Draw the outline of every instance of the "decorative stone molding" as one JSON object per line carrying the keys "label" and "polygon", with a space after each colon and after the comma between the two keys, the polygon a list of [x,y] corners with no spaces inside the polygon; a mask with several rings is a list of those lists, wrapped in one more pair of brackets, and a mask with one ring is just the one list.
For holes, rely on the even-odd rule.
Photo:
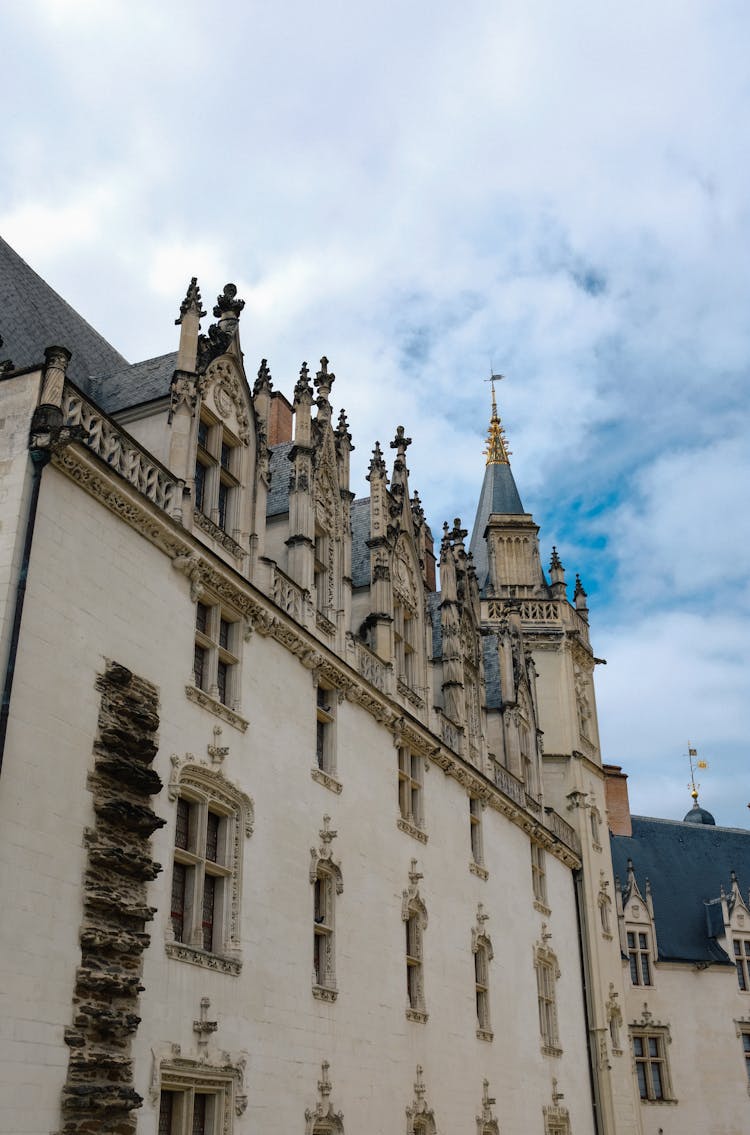
{"label": "decorative stone molding", "polygon": [[330,1065],[328,1061],[323,1061],[321,1067],[321,1077],[318,1083],[318,1100],[314,1107],[305,1111],[305,1135],[321,1135],[331,1133],[338,1135],[344,1135],[343,1113],[336,1110],[330,1098],[332,1091],[332,1084],[329,1077]]}
{"label": "decorative stone molding", "polygon": [[338,835],[337,831],[330,828],[331,817],[327,813],[323,818],[323,825],[319,832],[320,844],[318,849],[314,848],[310,849],[311,860],[309,872],[310,883],[314,883],[323,869],[335,879],[336,894],[342,894],[344,889],[343,876],[339,864],[334,861],[331,843]]}
{"label": "decorative stone molding", "polygon": [[185,687],[185,693],[189,700],[212,713],[244,734],[249,724],[247,720],[223,703],[211,697],[206,692],[188,683]]}
{"label": "decorative stone molding", "polygon": [[142,953],[151,941],[143,926],[154,917],[155,909],[147,905],[146,885],[162,868],[151,859],[150,834],[165,823],[150,807],[151,797],[161,790],[161,781],[151,766],[157,751],[158,688],[115,662],[109,662],[95,684],[101,696],[94,752],[94,767],[87,784],[94,797],[95,827],[86,831],[87,860],[83,894],[84,912],[80,935],[82,961],[76,972],[74,1021],[64,1034],[71,1051],[62,1098],[62,1135],[75,1135],[107,1129],[125,1135],[136,1132],[136,1119],[131,1113],[144,1102],[132,1085],[131,1039],[140,1022],[137,1012],[142,971]]}
{"label": "decorative stone molding", "polygon": [[230,535],[217,525],[207,516],[196,508],[193,513],[193,523],[238,560],[241,560],[245,553],[242,547]]}
{"label": "decorative stone molding", "polygon": [[240,440],[244,446],[249,445],[251,428],[246,400],[243,394],[242,386],[234,364],[227,359],[219,359],[212,362],[207,369],[205,379],[205,393],[212,392],[216,408],[222,418],[227,418],[234,406]]}
{"label": "decorative stone molding", "polygon": [[429,1106],[426,1097],[426,1090],[422,1065],[416,1065],[416,1079],[414,1085],[414,1098],[412,1103],[406,1110],[406,1135],[437,1135],[437,1128],[433,1111]]}
{"label": "decorative stone molding", "polygon": [[207,1041],[196,1056],[183,1055],[180,1044],[166,1045],[152,1051],[152,1073],[149,1093],[152,1104],[157,1109],[162,1090],[203,1092],[216,1096],[220,1101],[216,1135],[233,1135],[233,1115],[240,1118],[247,1110],[248,1098],[245,1087],[246,1056],[222,1052],[209,1054]]}
{"label": "decorative stone molding", "polygon": [[545,1128],[545,1135],[554,1131],[555,1135],[568,1135],[570,1128],[569,1110],[560,1104],[564,1098],[564,1094],[558,1090],[558,1080],[553,1077],[552,1082],[552,1104],[543,1106],[543,1113]]}
{"label": "decorative stone molding", "polygon": [[169,958],[195,965],[213,972],[221,973],[237,977],[242,971],[242,963],[240,959],[209,953],[186,943],[176,942],[167,940],[165,944],[165,952]]}
{"label": "decorative stone molding", "polygon": [[423,844],[428,843],[428,834],[415,824],[407,819],[400,816],[397,819],[397,828]]}
{"label": "decorative stone molding", "polygon": [[472,860],[469,863],[469,868],[470,872],[479,878],[485,880],[489,879],[489,872],[486,868]]}
{"label": "decorative stone molding", "polygon": [[338,795],[343,791],[343,787],[342,783],[328,773],[327,773],[315,766],[310,769],[311,778],[329,790]]}
{"label": "decorative stone molding", "polygon": [[481,1115],[476,1116],[477,1130],[477,1135],[500,1135],[500,1130],[498,1121],[494,1116],[492,1110],[496,1103],[496,1099],[489,1096],[489,1080],[483,1079],[483,1093],[481,1109]]}

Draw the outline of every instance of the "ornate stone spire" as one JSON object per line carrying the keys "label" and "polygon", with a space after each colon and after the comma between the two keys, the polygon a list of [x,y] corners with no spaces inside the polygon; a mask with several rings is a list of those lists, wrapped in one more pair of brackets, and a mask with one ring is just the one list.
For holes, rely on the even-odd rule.
{"label": "ornate stone spire", "polygon": [[199,320],[206,316],[206,311],[202,307],[202,301],[199,288],[197,282],[197,277],[192,277],[185,296],[180,306],[180,315],[175,321],[175,325],[180,325],[184,317],[189,313],[196,315]]}
{"label": "ornate stone spire", "polygon": [[221,320],[225,319],[229,317],[237,320],[245,305],[245,301],[237,298],[237,288],[235,284],[231,283],[227,283],[222,294],[217,297],[217,302],[213,310],[214,317]]}
{"label": "ornate stone spire", "polygon": [[315,376],[315,384],[318,394],[316,400],[319,421],[330,421],[331,415],[331,408],[329,396],[335,377],[334,373],[328,371],[328,359],[324,355],[320,360],[320,369]]}
{"label": "ornate stone spire", "polygon": [[265,358],[261,360],[253,390],[253,396],[256,398],[261,391],[266,391],[270,392],[272,388],[271,374],[267,364],[267,360]]}
{"label": "ornate stone spire", "polygon": [[294,399],[295,403],[299,401],[305,396],[309,397],[310,403],[312,400],[312,389],[309,379],[309,369],[307,363],[303,362],[300,369],[299,378],[294,389]]}
{"label": "ornate stone spire", "polygon": [[504,430],[497,412],[494,382],[504,377],[498,374],[490,379],[492,391],[491,395],[492,403],[492,410],[488,433],[487,443],[484,451],[486,456],[486,464],[502,464],[509,465],[509,457],[511,453],[507,446]]}
{"label": "ornate stone spire", "polygon": [[382,478],[386,476],[386,467],[379,441],[376,441],[372,452],[372,456],[369,465],[369,471],[367,477],[368,481],[375,477]]}

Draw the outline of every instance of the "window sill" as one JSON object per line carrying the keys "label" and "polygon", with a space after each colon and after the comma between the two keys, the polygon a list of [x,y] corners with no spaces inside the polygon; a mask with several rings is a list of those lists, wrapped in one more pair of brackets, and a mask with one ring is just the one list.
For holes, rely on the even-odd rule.
{"label": "window sill", "polygon": [[244,554],[242,547],[226,532],[212,521],[206,514],[196,509],[193,515],[194,524],[218,543],[237,559],[241,559]]}
{"label": "window sill", "polygon": [[329,619],[325,614],[318,610],[316,613],[316,626],[318,630],[330,637],[336,634],[336,624]]}
{"label": "window sill", "polygon": [[338,990],[316,984],[312,986],[312,992],[314,997],[319,1000],[332,1003],[336,1001],[338,996]]}
{"label": "window sill", "polygon": [[227,706],[210,696],[204,691],[193,685],[186,685],[185,692],[189,700],[209,711],[241,732],[245,732],[249,723],[246,719]]}
{"label": "window sill", "polygon": [[489,876],[488,870],[474,861],[469,861],[469,869],[471,873],[484,880],[487,880]]}
{"label": "window sill", "polygon": [[416,1023],[426,1023],[428,1019],[429,1015],[426,1011],[410,1008],[406,1008],[406,1019]]}
{"label": "window sill", "polygon": [[659,1099],[650,1099],[641,1097],[640,1102],[641,1104],[653,1106],[673,1106],[677,1105],[679,1101],[676,1099],[669,1098]]}
{"label": "window sill", "polygon": [[331,791],[337,794],[341,794],[344,785],[330,774],[316,767],[310,769],[312,779],[319,783]]}
{"label": "window sill", "polygon": [[551,908],[546,905],[538,900],[534,900],[533,905],[534,909],[548,917],[551,915]]}
{"label": "window sill", "polygon": [[479,1028],[476,1031],[476,1037],[482,1041],[491,1042],[494,1038],[494,1033],[490,1030]]}
{"label": "window sill", "polygon": [[541,1047],[541,1053],[548,1056],[559,1057],[563,1055],[563,1051],[561,1047],[554,1045],[549,1045],[543,1044]]}
{"label": "window sill", "polygon": [[404,832],[425,845],[428,840],[428,835],[420,828],[402,817],[399,817],[397,821],[397,827]]}
{"label": "window sill", "polygon": [[165,949],[168,957],[193,964],[210,970],[236,976],[240,974],[243,965],[240,960],[223,956],[208,952],[181,942],[165,942]]}

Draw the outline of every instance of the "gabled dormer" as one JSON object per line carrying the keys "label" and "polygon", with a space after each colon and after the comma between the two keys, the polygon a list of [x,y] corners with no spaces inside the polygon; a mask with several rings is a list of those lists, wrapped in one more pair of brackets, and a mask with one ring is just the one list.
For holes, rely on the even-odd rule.
{"label": "gabled dormer", "polygon": [[626,886],[621,887],[619,879],[615,880],[616,902],[622,954],[628,961],[631,986],[651,987],[654,983],[654,964],[658,955],[653,902],[649,880],[645,880],[645,898],[638,886],[632,859],[628,859]]}

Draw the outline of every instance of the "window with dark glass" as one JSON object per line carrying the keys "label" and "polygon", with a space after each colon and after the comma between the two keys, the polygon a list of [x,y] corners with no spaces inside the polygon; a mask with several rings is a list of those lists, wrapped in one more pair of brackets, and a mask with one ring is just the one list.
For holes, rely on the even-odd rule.
{"label": "window with dark glass", "polygon": [[735,938],[733,944],[738,981],[740,990],[744,992],[750,992],[750,938]]}
{"label": "window with dark glass", "polygon": [[198,450],[196,458],[194,498],[195,508],[207,516],[223,530],[228,531],[239,526],[236,514],[236,492],[240,483],[238,479],[240,452],[240,444],[221,423],[209,418],[205,410],[198,425]]}
{"label": "window with dark glass", "polygon": [[227,616],[218,605],[210,605],[199,602],[196,606],[196,621],[194,657],[194,680],[196,686],[226,705],[234,705],[238,700],[237,678],[238,666],[238,624]]}
{"label": "window with dark glass", "polygon": [[640,1098],[649,1101],[659,1101],[671,1098],[665,1046],[665,1032],[638,1031],[632,1037],[636,1076]]}
{"label": "window with dark glass", "polygon": [[634,986],[648,986],[652,985],[651,976],[650,945],[648,932],[640,931],[627,931],[627,942],[631,981]]}
{"label": "window with dark glass", "polygon": [[171,898],[171,921],[174,940],[211,952],[220,953],[223,946],[223,929],[227,913],[226,889],[232,872],[228,864],[228,843],[230,818],[214,810],[202,801],[179,797],[177,804]]}

